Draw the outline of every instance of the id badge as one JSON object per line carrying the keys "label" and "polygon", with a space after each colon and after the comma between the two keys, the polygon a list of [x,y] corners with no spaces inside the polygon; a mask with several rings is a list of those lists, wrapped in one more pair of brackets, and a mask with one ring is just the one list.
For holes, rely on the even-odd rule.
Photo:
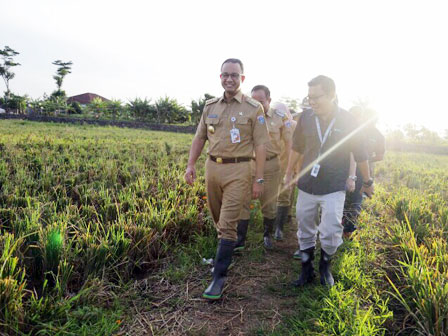
{"label": "id badge", "polygon": [[320,164],[316,164],[312,167],[311,172],[311,176],[316,177],[317,177],[320,169]]}
{"label": "id badge", "polygon": [[235,128],[230,129],[231,141],[233,143],[239,143],[241,142],[239,129]]}

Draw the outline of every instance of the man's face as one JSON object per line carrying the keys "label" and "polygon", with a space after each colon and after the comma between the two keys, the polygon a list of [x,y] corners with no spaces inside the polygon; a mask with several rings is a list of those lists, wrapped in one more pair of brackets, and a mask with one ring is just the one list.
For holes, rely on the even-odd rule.
{"label": "man's face", "polygon": [[314,112],[318,115],[325,115],[330,114],[334,107],[334,101],[335,95],[329,95],[325,93],[320,84],[315,86],[310,86],[308,90],[308,95],[309,103]]}
{"label": "man's face", "polygon": [[240,87],[240,83],[244,82],[245,77],[242,73],[242,69],[238,63],[233,63],[229,62],[222,65],[221,71],[221,83],[226,93],[233,95],[237,93]]}
{"label": "man's face", "polygon": [[271,98],[267,98],[265,93],[264,90],[255,90],[257,91],[253,91],[251,95],[253,99],[257,100],[262,105],[265,112],[266,114],[268,111],[270,106]]}

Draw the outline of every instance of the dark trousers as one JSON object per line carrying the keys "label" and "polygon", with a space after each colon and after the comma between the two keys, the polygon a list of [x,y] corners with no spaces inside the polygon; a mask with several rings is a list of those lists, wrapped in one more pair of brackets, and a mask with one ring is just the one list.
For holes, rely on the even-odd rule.
{"label": "dark trousers", "polygon": [[346,196],[344,207],[342,223],[344,228],[344,232],[353,232],[356,230],[356,226],[359,214],[360,214],[362,206],[363,196],[360,192],[362,185],[361,179],[356,180],[355,188],[354,192],[347,193]]}

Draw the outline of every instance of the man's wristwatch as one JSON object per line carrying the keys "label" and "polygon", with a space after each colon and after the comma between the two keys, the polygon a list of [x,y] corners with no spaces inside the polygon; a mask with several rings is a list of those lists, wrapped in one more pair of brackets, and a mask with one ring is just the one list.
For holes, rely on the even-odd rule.
{"label": "man's wristwatch", "polygon": [[363,186],[368,187],[372,186],[373,184],[373,178],[368,179],[370,180],[364,181],[363,182]]}
{"label": "man's wristwatch", "polygon": [[259,178],[258,180],[257,178],[255,182],[259,184],[263,184],[264,183],[264,179],[263,178]]}
{"label": "man's wristwatch", "polygon": [[349,176],[348,178],[354,181],[355,183],[357,180],[357,176]]}

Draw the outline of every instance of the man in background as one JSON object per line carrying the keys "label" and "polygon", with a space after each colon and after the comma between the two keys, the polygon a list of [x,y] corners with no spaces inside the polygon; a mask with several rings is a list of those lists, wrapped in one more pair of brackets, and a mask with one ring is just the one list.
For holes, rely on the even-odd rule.
{"label": "man in background", "polygon": [[[270,107],[271,98],[269,88],[263,85],[256,85],[251,92],[252,98],[259,102],[263,106],[264,114],[270,138],[270,142],[266,144],[266,159],[263,176],[265,181],[263,194],[260,198],[261,209],[263,216],[264,233],[263,240],[265,248],[269,249],[273,248],[271,237],[277,213],[277,205],[278,191],[281,177],[279,157],[283,150],[289,155],[291,146],[292,128],[286,115],[283,111],[274,109]],[[247,195],[243,207],[238,225],[238,239],[236,249],[240,250],[244,249],[245,242],[250,216],[250,195]],[[255,165],[252,163],[252,172],[255,173]]]}
{"label": "man in background", "polygon": [[[354,106],[349,111],[356,119],[361,128],[363,127],[362,133],[364,136],[364,141],[367,151],[371,177],[374,177],[374,168],[375,162],[383,160],[385,152],[385,138],[376,127],[377,116],[373,110],[359,106]],[[343,228],[344,238],[349,238],[357,228],[357,223],[359,215],[361,211],[364,195],[361,193],[362,183],[360,179],[358,179],[361,173],[352,157],[351,165],[354,165],[355,174],[351,173],[347,182],[347,191],[342,222],[344,229]],[[354,183],[354,187],[348,185]]]}

